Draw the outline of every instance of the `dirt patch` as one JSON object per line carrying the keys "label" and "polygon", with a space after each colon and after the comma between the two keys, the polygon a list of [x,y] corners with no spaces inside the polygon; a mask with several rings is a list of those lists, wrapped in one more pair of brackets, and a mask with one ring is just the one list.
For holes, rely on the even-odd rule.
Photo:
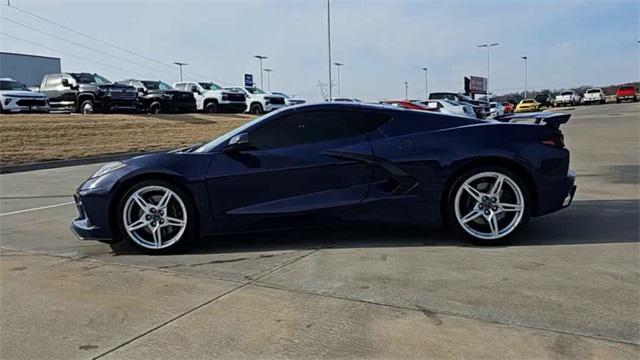
{"label": "dirt patch", "polygon": [[153,116],[121,114],[88,115],[68,114],[19,114],[15,115],[0,115],[0,165],[10,165],[51,160],[69,159],[102,155],[170,149],[210,140],[251,120],[252,116],[240,114],[224,114],[216,115],[194,114],[158,115]]}

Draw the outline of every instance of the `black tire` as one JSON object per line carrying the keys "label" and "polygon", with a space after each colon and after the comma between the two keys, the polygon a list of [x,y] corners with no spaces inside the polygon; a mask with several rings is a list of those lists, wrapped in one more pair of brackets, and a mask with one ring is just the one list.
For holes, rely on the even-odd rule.
{"label": "black tire", "polygon": [[156,115],[161,113],[162,111],[162,107],[160,102],[158,101],[153,101],[149,106],[149,114],[151,114]]}
{"label": "black tire", "polygon": [[616,103],[620,104],[619,103],[622,101],[620,99],[616,99]]}
{"label": "black tire", "polygon": [[[115,216],[116,216],[119,237],[126,240],[130,244],[137,249],[148,254],[164,254],[177,253],[183,251],[187,245],[197,238],[198,215],[190,196],[180,187],[170,182],[162,180],[145,180],[135,184],[128,189],[119,200]],[[172,190],[182,201],[186,210],[186,226],[185,230],[178,240],[166,248],[158,249],[146,248],[132,239],[126,230],[123,217],[127,200],[138,190],[149,186],[159,186]]]}
{"label": "black tire", "polygon": [[[474,244],[482,246],[495,246],[508,244],[525,228],[528,223],[530,217],[532,200],[531,199],[530,191],[526,183],[519,175],[507,168],[500,166],[478,166],[467,171],[457,178],[451,187],[447,195],[446,210],[446,223],[456,234]],[[516,183],[522,194],[524,207],[521,219],[509,233],[497,239],[485,239],[474,236],[465,230],[458,220],[455,209],[455,202],[458,189],[469,179],[473,176],[485,172],[494,172],[499,173],[508,177]]]}
{"label": "black tire", "polygon": [[79,113],[83,114],[84,115],[91,114],[95,112],[95,106],[93,100],[89,99],[82,101],[79,108]]}
{"label": "black tire", "polygon": [[264,111],[262,105],[259,103],[252,103],[250,109],[250,113],[255,115],[259,115],[264,113]]}
{"label": "black tire", "polygon": [[204,106],[204,112],[210,114],[218,113],[218,104],[214,101],[208,101]]}

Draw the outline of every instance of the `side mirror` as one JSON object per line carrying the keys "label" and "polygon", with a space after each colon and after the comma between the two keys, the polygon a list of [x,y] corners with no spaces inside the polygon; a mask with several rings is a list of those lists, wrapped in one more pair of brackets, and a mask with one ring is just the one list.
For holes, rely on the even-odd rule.
{"label": "side mirror", "polygon": [[71,87],[71,86],[68,79],[64,78],[61,81],[62,86],[67,87]]}
{"label": "side mirror", "polygon": [[227,147],[223,150],[226,152],[230,152],[243,150],[248,148],[250,143],[248,133],[241,133],[232,137],[229,141]]}
{"label": "side mirror", "polygon": [[139,93],[147,94],[145,93],[147,92],[145,88],[141,87],[137,89]]}
{"label": "side mirror", "polygon": [[201,93],[197,88],[196,86],[192,86],[191,88],[191,92],[201,94]]}

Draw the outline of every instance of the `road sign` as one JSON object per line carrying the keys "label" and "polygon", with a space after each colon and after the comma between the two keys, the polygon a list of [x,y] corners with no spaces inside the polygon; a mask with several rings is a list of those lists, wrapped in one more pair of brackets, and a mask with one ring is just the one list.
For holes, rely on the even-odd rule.
{"label": "road sign", "polygon": [[487,79],[484,77],[470,76],[464,78],[465,93],[473,93],[486,94],[487,90]]}
{"label": "road sign", "polygon": [[254,85],[253,79],[253,75],[251,74],[244,74],[244,86],[249,87],[253,87]]}

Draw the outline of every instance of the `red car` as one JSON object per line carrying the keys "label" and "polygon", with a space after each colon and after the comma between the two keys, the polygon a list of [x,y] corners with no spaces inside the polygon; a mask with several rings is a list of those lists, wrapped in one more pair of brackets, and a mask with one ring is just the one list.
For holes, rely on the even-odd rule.
{"label": "red car", "polygon": [[621,86],[617,89],[616,94],[616,102],[619,103],[622,101],[627,100],[631,100],[634,102],[638,101],[638,99],[635,86],[630,85],[624,85],[626,86]]}
{"label": "red car", "polygon": [[502,104],[504,108],[504,113],[513,113],[515,108],[514,104],[507,102],[503,102]]}
{"label": "red car", "polygon": [[416,110],[429,111],[436,111],[437,113],[438,109],[436,108],[428,107],[424,105],[406,100],[388,100],[386,101],[382,101],[381,104],[385,104],[394,106],[406,109]]}

